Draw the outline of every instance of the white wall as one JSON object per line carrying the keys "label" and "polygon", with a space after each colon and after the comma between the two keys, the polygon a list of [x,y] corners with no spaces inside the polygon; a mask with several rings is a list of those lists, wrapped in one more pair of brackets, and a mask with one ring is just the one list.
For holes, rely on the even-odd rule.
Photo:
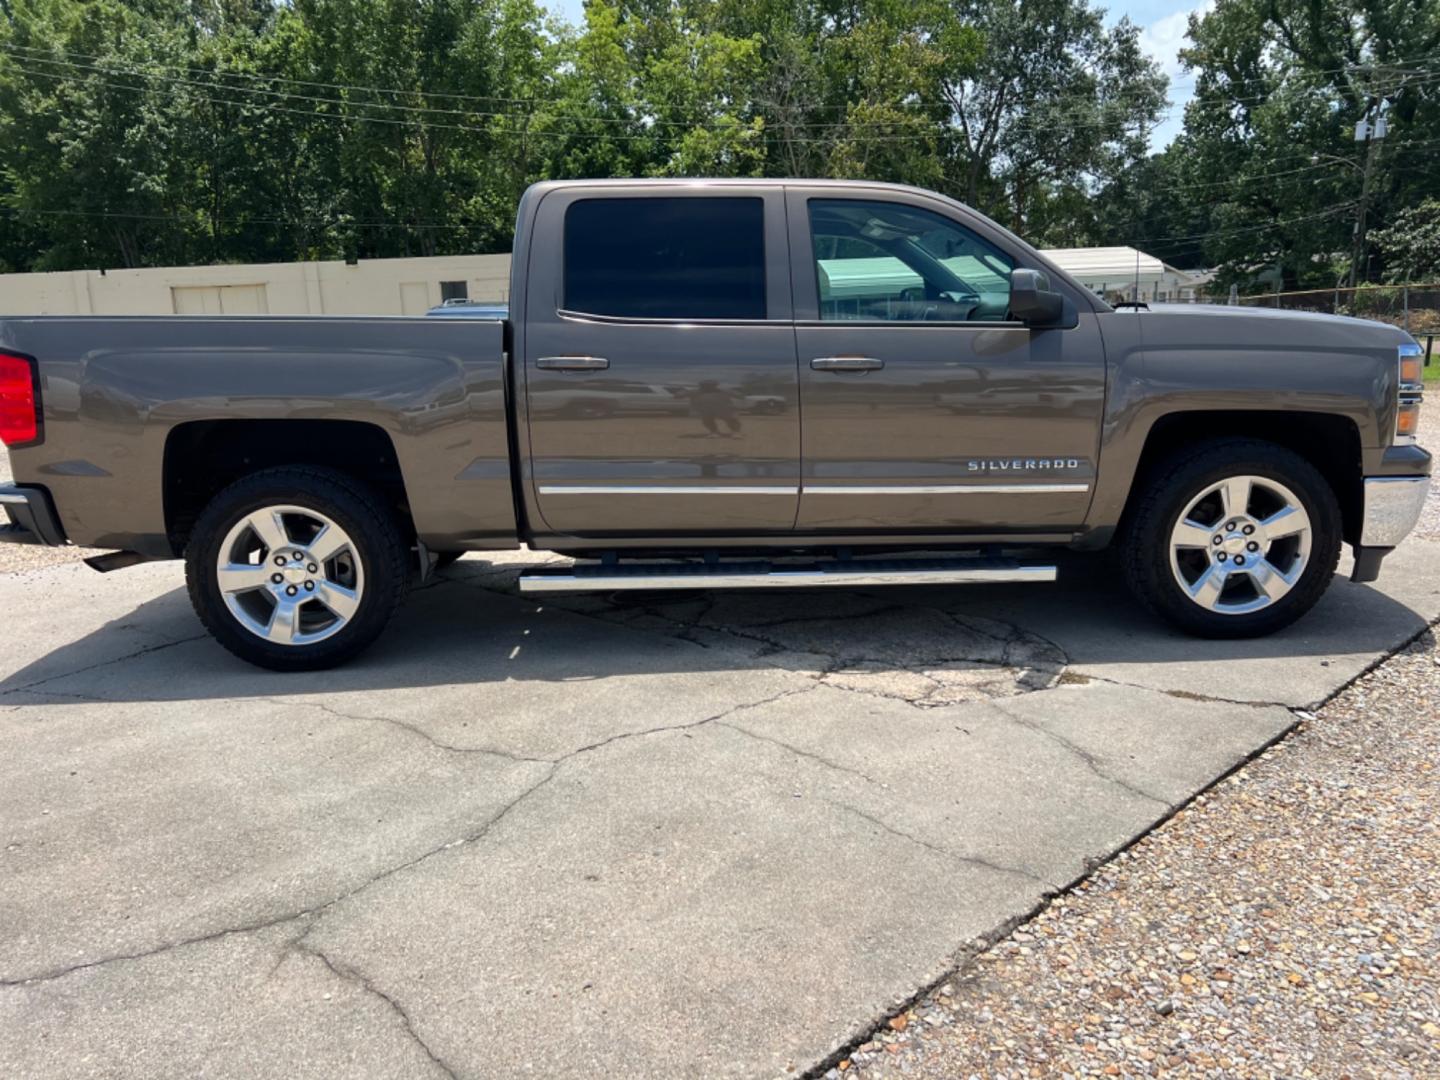
{"label": "white wall", "polygon": [[180,312],[266,312],[274,314],[419,314],[441,302],[441,281],[466,281],[472,301],[508,300],[509,254],[363,261],[353,267],[341,261],[44,273],[0,275],[0,316],[46,314],[170,314]]}
{"label": "white wall", "polygon": [[[0,316],[34,314],[160,314],[183,313],[359,314],[421,314],[441,302],[440,281],[467,281],[469,298],[478,301],[509,301],[509,254],[425,258],[365,260],[352,267],[341,261],[190,267],[0,275]],[[1101,294],[1130,296],[1137,277],[1123,265],[1098,271],[1083,265],[1067,266],[1067,255],[1083,257],[1090,249],[1047,252],[1088,287]],[[1188,282],[1188,276],[1145,255],[1139,282],[1141,299],[1154,299],[1160,293],[1173,299]]]}

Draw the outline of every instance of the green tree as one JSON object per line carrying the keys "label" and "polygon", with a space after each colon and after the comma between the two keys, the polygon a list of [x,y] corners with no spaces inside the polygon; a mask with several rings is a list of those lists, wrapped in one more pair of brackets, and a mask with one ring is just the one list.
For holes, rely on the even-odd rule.
{"label": "green tree", "polygon": [[116,0],[80,4],[63,0],[13,0],[11,18],[0,23],[0,44],[6,59],[0,67],[0,161],[4,171],[0,199],[11,214],[23,219],[26,232],[46,238],[29,267],[50,270],[75,266],[130,266],[185,261],[194,256],[202,204],[190,162],[192,95],[151,86],[122,74],[139,64],[185,61],[189,45],[183,1],[152,0],[147,14]]}
{"label": "green tree", "polygon": [[509,234],[509,220],[495,218],[496,202],[486,188],[508,172],[497,163],[514,152],[512,96],[506,77],[526,70],[506,49],[523,53],[541,50],[537,8],[523,0],[299,0],[281,15],[277,32],[286,42],[280,74],[287,82],[286,107],[311,114],[303,135],[313,174],[298,186],[305,204],[293,209],[334,221],[328,231],[351,256],[427,255],[456,250],[487,250]]}
{"label": "green tree", "polygon": [[1397,283],[1427,283],[1440,281],[1440,198],[1427,198],[1417,206],[1402,211],[1396,215],[1393,225],[1374,234],[1373,239],[1384,261],[1386,281]]}
{"label": "green tree", "polygon": [[[1353,137],[1355,124],[1384,105],[1390,134],[1378,145],[1372,173],[1370,219],[1382,226],[1437,188],[1433,171],[1421,165],[1416,152],[1440,139],[1440,100],[1433,91],[1437,71],[1434,54],[1440,42],[1440,7],[1431,0],[1224,0],[1205,16],[1191,19],[1185,62],[1196,72],[1196,97],[1188,107],[1180,153],[1185,165],[1173,197],[1203,199],[1209,204],[1203,259],[1223,268],[1222,282],[1247,282],[1259,268],[1277,267],[1286,288],[1333,285],[1349,264],[1351,236],[1363,182],[1363,153]],[[1362,258],[1361,277],[1369,276],[1370,258]]]}
{"label": "green tree", "polygon": [[1081,231],[1067,243],[1077,246],[1088,244],[1133,246],[1176,266],[1187,268],[1208,267],[1202,238],[1211,228],[1211,201],[1205,197],[1212,189],[1192,181],[1190,153],[1183,136],[1161,152],[1137,161],[1120,171],[1100,188],[1090,205],[1094,223],[1088,232]]}
{"label": "green tree", "polygon": [[955,6],[965,24],[979,32],[985,45],[977,63],[946,74],[943,92],[952,109],[957,139],[949,174],[962,197],[1038,241],[1069,240],[1084,220],[1088,193],[1144,158],[1149,132],[1165,105],[1166,79],[1140,48],[1137,29],[1125,19],[1107,31],[1100,11],[1079,0],[964,0]]}
{"label": "green tree", "polygon": [[15,0],[10,18],[0,19],[0,201],[6,211],[4,261],[33,268],[417,254],[503,248],[510,238],[516,196],[541,161],[514,154],[517,100],[543,92],[549,58],[540,9],[528,0],[305,0],[279,7],[256,0]]}
{"label": "green tree", "polygon": [[595,0],[587,5],[585,27],[560,37],[557,56],[559,72],[553,97],[538,108],[531,120],[536,137],[549,141],[545,172],[549,177],[675,175],[754,175],[764,160],[759,129],[744,113],[743,98],[734,92],[753,79],[759,56],[755,40],[730,35],[707,23],[704,7],[659,0]]}

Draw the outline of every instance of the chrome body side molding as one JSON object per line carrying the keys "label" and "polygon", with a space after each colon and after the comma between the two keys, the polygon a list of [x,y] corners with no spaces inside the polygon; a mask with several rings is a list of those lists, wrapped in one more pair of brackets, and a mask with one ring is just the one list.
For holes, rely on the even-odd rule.
{"label": "chrome body side molding", "polygon": [[799,494],[864,496],[887,495],[1051,494],[1081,494],[1090,490],[1089,483],[1039,483],[1020,484],[885,485],[881,486],[837,485],[803,486],[750,486],[746,485],[682,486],[651,484],[623,485],[539,485],[538,492],[543,495],[777,495],[795,496]]}
{"label": "chrome body side molding", "polygon": [[1075,494],[1087,492],[1091,486],[1087,483],[1050,483],[1041,482],[1020,484],[899,485],[877,486],[848,486],[842,485],[806,486],[803,490],[803,494],[838,495],[894,495],[939,494]]}

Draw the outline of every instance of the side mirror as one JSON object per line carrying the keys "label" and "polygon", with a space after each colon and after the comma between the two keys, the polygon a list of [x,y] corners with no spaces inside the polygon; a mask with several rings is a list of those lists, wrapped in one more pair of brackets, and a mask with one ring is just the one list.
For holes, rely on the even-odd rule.
{"label": "side mirror", "polygon": [[1017,268],[1012,272],[1010,284],[1009,309],[1011,318],[1031,326],[1050,326],[1060,321],[1064,310],[1064,301],[1062,295],[1051,290],[1048,275],[1033,269]]}

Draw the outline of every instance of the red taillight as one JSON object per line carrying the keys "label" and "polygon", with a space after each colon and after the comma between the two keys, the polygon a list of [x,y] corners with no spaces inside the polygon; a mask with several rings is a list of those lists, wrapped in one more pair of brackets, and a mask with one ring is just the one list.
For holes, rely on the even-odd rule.
{"label": "red taillight", "polygon": [[0,441],[11,447],[20,446],[37,441],[39,434],[35,364],[29,358],[0,352]]}

